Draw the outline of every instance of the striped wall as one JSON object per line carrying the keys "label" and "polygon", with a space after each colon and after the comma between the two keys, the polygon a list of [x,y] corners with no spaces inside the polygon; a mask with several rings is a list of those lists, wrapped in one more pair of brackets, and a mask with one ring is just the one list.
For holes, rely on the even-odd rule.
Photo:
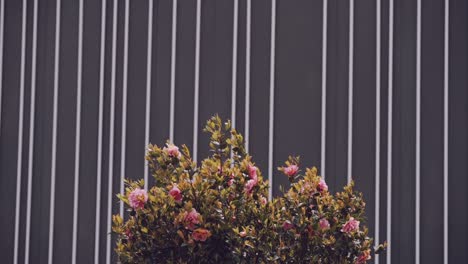
{"label": "striped wall", "polygon": [[205,120],[215,113],[230,119],[245,136],[248,149],[272,185],[271,196],[279,195],[279,185],[287,185],[287,179],[274,171],[289,154],[301,155],[304,166],[318,166],[333,192],[353,179],[366,197],[369,232],[380,241],[389,241],[388,252],[376,259],[374,263],[468,263],[468,178],[468,78],[468,3],[463,0],[215,0],[99,0],[0,0],[0,200],[3,204],[0,220],[0,258],[3,263],[116,263],[116,257],[112,249],[115,238],[110,235],[110,214],[124,213],[114,194],[122,191],[123,177],[152,179],[145,168],[145,146],[148,142],[161,144],[167,139],[190,146],[197,161],[208,155],[208,139],[201,131]]}

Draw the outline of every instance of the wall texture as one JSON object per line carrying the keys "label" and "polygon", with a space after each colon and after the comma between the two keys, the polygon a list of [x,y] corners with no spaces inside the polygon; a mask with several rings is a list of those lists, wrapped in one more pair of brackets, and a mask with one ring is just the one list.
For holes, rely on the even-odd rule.
{"label": "wall texture", "polygon": [[147,142],[162,144],[169,138],[177,144],[187,143],[199,160],[208,154],[207,137],[200,132],[204,122],[214,113],[234,120],[237,128],[247,136],[249,149],[264,174],[271,178],[273,195],[279,195],[279,185],[287,185],[287,179],[274,170],[290,154],[301,155],[304,166],[318,165],[333,192],[337,191],[352,178],[367,200],[368,224],[372,235],[390,242],[389,251],[377,260],[382,263],[468,263],[468,178],[468,79],[468,3],[463,0],[215,0],[0,0],[0,198],[2,202],[0,256],[2,263],[107,263],[116,261],[109,229],[109,215],[119,213],[120,207],[114,195],[121,190],[122,177],[148,178],[143,159]]}

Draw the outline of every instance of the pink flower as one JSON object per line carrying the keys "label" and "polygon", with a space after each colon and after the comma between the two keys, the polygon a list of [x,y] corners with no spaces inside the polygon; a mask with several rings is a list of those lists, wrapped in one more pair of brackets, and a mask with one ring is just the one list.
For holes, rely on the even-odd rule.
{"label": "pink flower", "polygon": [[170,157],[179,158],[181,157],[181,153],[179,152],[179,148],[176,146],[172,144],[166,143],[167,146],[163,148],[163,152],[164,150]]}
{"label": "pink flower", "polygon": [[363,264],[367,263],[368,262],[366,261],[371,259],[370,250],[367,250],[363,252],[358,258],[356,262],[356,264]]}
{"label": "pink flower", "polygon": [[193,239],[196,241],[200,241],[204,242],[205,241],[211,236],[211,232],[207,230],[202,228],[197,228],[199,229],[194,230],[192,234]]}
{"label": "pink flower", "polygon": [[317,187],[318,191],[321,192],[328,191],[328,187],[326,183],[323,179],[320,179],[320,181]]}
{"label": "pink flower", "polygon": [[320,218],[319,225],[322,230],[324,230],[330,229],[330,224],[328,220],[324,218],[322,218],[321,220]]}
{"label": "pink flower", "polygon": [[228,182],[228,186],[230,186],[234,183],[234,179],[231,178]]}
{"label": "pink flower", "polygon": [[200,214],[195,210],[197,209],[193,208],[192,209],[185,217],[185,224],[187,229],[193,230],[195,227],[195,225],[200,223]]}
{"label": "pink flower", "polygon": [[356,220],[352,217],[350,217],[348,221],[344,224],[341,230],[341,232],[348,233],[350,233],[359,229],[359,226],[360,222]]}
{"label": "pink flower", "polygon": [[128,198],[130,206],[134,209],[143,209],[146,202],[147,202],[148,198],[147,192],[144,190],[139,188],[135,188],[128,196]]}
{"label": "pink flower", "polygon": [[250,181],[249,179],[245,185],[245,191],[247,194],[251,194],[253,189],[257,184],[257,180],[255,179],[250,179]]}
{"label": "pink flower", "polygon": [[239,233],[240,237],[244,237],[248,234],[244,231],[242,231]]}
{"label": "pink flower", "polygon": [[294,165],[289,165],[289,166],[284,168],[283,172],[289,177],[292,177],[296,175],[299,169],[299,167],[297,165],[293,164]]}
{"label": "pink flower", "polygon": [[283,226],[282,226],[284,230],[287,230],[285,231],[292,229],[294,227],[294,223],[293,225],[289,220],[286,220],[283,224]]}
{"label": "pink flower", "polygon": [[267,203],[267,198],[263,196],[261,196],[260,199],[260,201],[262,205],[266,205]]}
{"label": "pink flower", "polygon": [[250,179],[257,180],[257,170],[258,170],[256,166],[254,166],[251,164],[248,165],[248,170]]}
{"label": "pink flower", "polygon": [[169,191],[169,195],[171,195],[174,199],[177,202],[181,202],[183,197],[179,188],[175,185],[174,185],[172,189]]}

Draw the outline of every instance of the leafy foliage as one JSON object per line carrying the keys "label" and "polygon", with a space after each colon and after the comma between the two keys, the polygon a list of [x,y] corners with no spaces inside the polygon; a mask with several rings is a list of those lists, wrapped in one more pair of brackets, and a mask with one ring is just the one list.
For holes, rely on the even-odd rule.
{"label": "leafy foliage", "polygon": [[129,213],[128,220],[124,221],[118,214],[113,216],[113,231],[119,236],[115,249],[122,263],[299,263],[303,262],[322,263],[365,263],[370,256],[372,241],[367,235],[367,227],[358,224],[365,219],[364,210],[365,204],[360,193],[353,191],[353,183],[345,187],[343,191],[333,196],[315,168],[307,169],[303,176],[299,170],[299,157],[292,157],[280,168],[291,181],[291,188],[282,196],[267,202],[268,185],[244,148],[242,136],[232,129],[230,122],[223,123],[218,116],[213,116],[206,124],[205,131],[211,135],[210,142],[211,155],[198,166],[191,158],[188,148],[183,145],[181,151],[169,142],[162,148],[152,144],[148,148],[147,159],[156,184],[147,191],[142,190],[144,181],[126,181],[126,193],[117,195],[127,206]]}

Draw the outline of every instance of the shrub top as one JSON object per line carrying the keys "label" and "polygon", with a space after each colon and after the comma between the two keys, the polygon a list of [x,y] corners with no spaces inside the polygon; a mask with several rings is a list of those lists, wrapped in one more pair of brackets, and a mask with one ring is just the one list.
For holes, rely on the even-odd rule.
{"label": "shrub top", "polygon": [[184,145],[180,149],[168,141],[164,147],[149,144],[146,158],[156,183],[146,192],[143,180],[126,182],[126,193],[117,195],[127,206],[126,222],[120,215],[113,215],[113,231],[118,237],[115,249],[122,263],[296,263],[301,262],[324,263],[366,263],[371,257],[372,239],[368,237],[368,230],[363,224],[365,220],[365,203],[360,193],[353,191],[353,183],[346,186],[342,192],[333,195],[328,192],[328,187],[315,167],[301,171],[299,157],[289,157],[284,166],[277,168],[291,181],[291,187],[284,195],[268,201],[268,184],[244,147],[243,137],[232,128],[230,122],[223,123],[217,115],[206,122],[204,131],[209,134],[211,155],[197,164],[192,160],[188,148]]}

